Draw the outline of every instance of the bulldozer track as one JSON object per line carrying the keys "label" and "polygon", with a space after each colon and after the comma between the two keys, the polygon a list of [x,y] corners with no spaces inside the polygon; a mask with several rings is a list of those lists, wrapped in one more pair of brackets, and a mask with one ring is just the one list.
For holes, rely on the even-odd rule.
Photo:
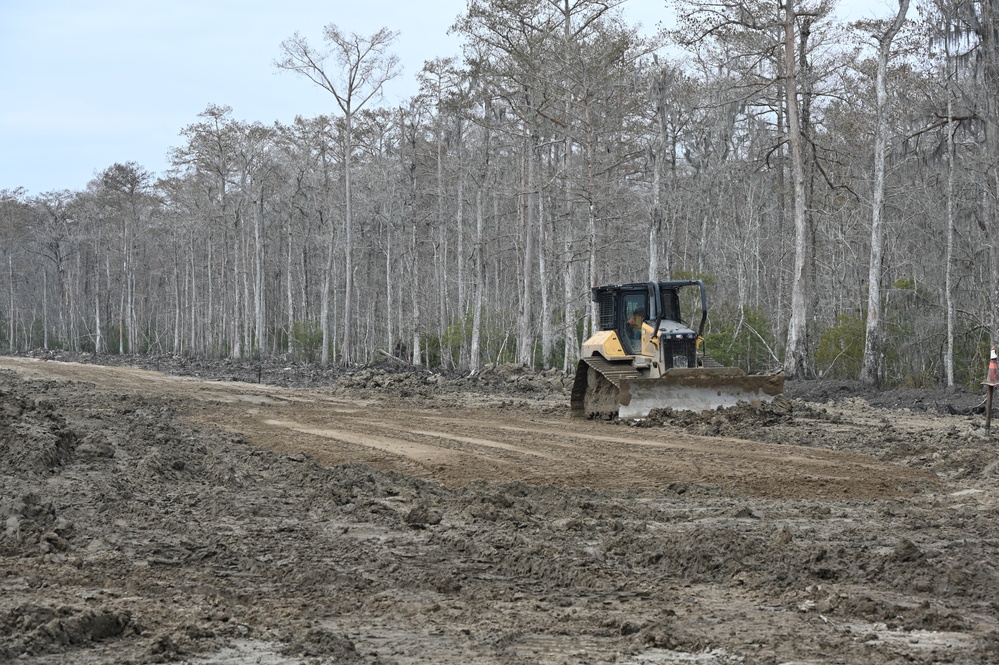
{"label": "bulldozer track", "polygon": [[627,362],[612,362],[598,356],[591,357],[582,359],[588,366],[592,368],[619,387],[622,380],[642,378],[641,373]]}
{"label": "bulldozer track", "polygon": [[610,362],[598,355],[580,359],[571,391],[571,412],[573,416],[582,418],[597,417],[612,418],[617,410],[617,400],[611,396],[620,389],[622,381],[641,378],[641,373],[627,361]]}

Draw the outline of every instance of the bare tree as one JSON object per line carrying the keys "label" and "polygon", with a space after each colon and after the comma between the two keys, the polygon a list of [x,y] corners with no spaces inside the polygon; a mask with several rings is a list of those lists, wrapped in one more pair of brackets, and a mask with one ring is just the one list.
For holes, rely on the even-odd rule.
{"label": "bare tree", "polygon": [[888,134],[887,112],[888,100],[886,81],[888,63],[893,42],[905,20],[910,0],[899,0],[898,11],[890,23],[867,26],[871,28],[882,27],[881,31],[872,33],[877,43],[877,63],[875,87],[876,93],[876,120],[875,131],[871,225],[871,243],[868,284],[869,288],[864,352],[860,380],[868,384],[879,384],[881,380],[882,356],[881,282],[883,269],[883,254],[884,234],[882,221],[885,193],[885,157]]}
{"label": "bare tree", "polygon": [[796,22],[796,12],[793,0],[786,0],[783,5],[784,15],[784,85],[787,120],[787,137],[791,154],[791,174],[793,182],[794,224],[795,236],[791,294],[791,310],[784,364],[784,370],[790,377],[801,377],[807,372],[807,288],[805,268],[807,253],[807,227],[804,159],[803,155],[796,72],[795,26]]}
{"label": "bare tree", "polygon": [[12,190],[4,189],[0,191],[0,231],[4,240],[0,250],[0,258],[5,258],[7,283],[5,296],[7,312],[2,325],[6,326],[7,351],[13,353],[16,348],[16,335],[18,299],[15,294],[15,272],[14,268],[15,254],[23,251],[27,244],[26,225],[22,222],[30,213],[31,209],[26,201],[27,193],[25,189],[19,187]]}
{"label": "bare tree", "polygon": [[[342,357],[347,363],[354,360],[352,332],[353,322],[354,223],[352,205],[351,160],[354,147],[352,130],[355,114],[374,98],[381,94],[384,84],[399,73],[398,57],[386,51],[398,35],[384,27],[369,37],[343,32],[334,24],[328,24],[323,31],[324,49],[314,48],[298,33],[280,44],[284,57],[275,63],[278,68],[300,74],[332,94],[343,116],[345,127],[343,139],[344,149],[345,292],[344,290]],[[323,363],[328,362],[328,339],[323,339]]]}
{"label": "bare tree", "polygon": [[[697,49],[707,42],[715,49],[711,57],[720,63],[720,71],[730,71],[735,77],[724,97],[738,109],[754,107],[773,117],[779,134],[779,144],[771,153],[779,156],[786,147],[788,153],[787,172],[791,186],[788,198],[793,229],[793,262],[790,278],[790,306],[783,368],[789,376],[799,377],[809,373],[808,323],[809,319],[809,274],[807,270],[810,253],[809,190],[806,185],[805,135],[810,123],[813,82],[806,70],[808,39],[815,21],[828,15],[831,5],[825,0],[807,3],[802,0],[695,0],[686,4],[674,0],[680,10],[680,28],[674,33],[679,44]],[[707,220],[709,215],[716,216],[716,210],[703,216],[704,221],[699,237],[702,257],[709,238]],[[731,128],[726,134],[725,151],[733,149]],[[778,184],[782,184],[784,173],[777,169]],[[703,270],[703,262],[698,260],[698,273]]]}

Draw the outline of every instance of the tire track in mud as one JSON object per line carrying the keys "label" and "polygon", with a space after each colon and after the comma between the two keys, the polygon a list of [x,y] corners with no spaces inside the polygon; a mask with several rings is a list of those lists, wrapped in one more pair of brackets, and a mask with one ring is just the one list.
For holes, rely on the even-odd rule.
{"label": "tire track in mud", "polygon": [[[580,486],[592,485],[616,487],[632,486],[627,475],[621,473],[622,460],[628,460],[627,468],[631,468],[637,460],[635,456],[619,454],[612,459],[593,455],[589,448],[569,441],[560,442],[550,439],[541,443],[539,439],[525,446],[525,438],[519,437],[509,440],[455,434],[447,430],[453,423],[453,419],[442,419],[412,414],[409,427],[400,431],[398,423],[357,419],[348,424],[365,432],[340,429],[320,429],[308,427],[299,422],[266,420],[264,423],[361,447],[373,448],[389,455],[404,458],[406,463],[424,467],[422,476],[435,476],[447,485],[461,485],[476,479],[493,479],[499,482],[517,480],[528,482]],[[322,462],[329,454],[321,445],[307,451]],[[574,464],[585,464],[585,469],[573,468]],[[341,428],[349,425],[340,421]]]}
{"label": "tire track in mud", "polygon": [[[414,431],[402,432],[403,436],[414,435],[407,438],[380,435],[370,432],[361,433],[349,430],[311,427],[294,421],[264,420],[264,424],[288,429],[292,431],[315,436],[362,449],[374,449],[394,457],[402,458],[417,476],[426,477],[432,476],[434,469],[439,469],[446,466],[489,465],[494,467],[494,473],[515,473],[514,465],[501,459],[478,450],[468,451],[445,446],[422,443],[416,439],[433,434]],[[311,455],[323,464],[324,450],[313,450]],[[442,434],[440,438],[447,436]]]}
{"label": "tire track in mud", "polygon": [[[523,412],[518,421],[536,426],[512,425],[507,420],[494,420],[499,409],[477,409],[472,412],[405,409],[370,406],[365,409],[339,409],[334,413],[303,409],[301,402],[280,426],[314,438],[286,438],[276,431],[269,437],[281,452],[309,454],[325,465],[361,461],[385,470],[400,470],[422,477],[433,478],[449,486],[460,486],[472,481],[545,483],[563,486],[608,489],[654,490],[677,482],[725,486],[750,495],[787,498],[863,498],[910,493],[915,485],[927,482],[927,475],[852,453],[754,442],[747,440],[671,434],[649,430],[632,436],[602,433],[613,427],[603,423],[539,419]],[[255,407],[251,418],[262,418],[264,410]],[[277,421],[263,417],[262,425],[274,427]],[[279,404],[266,413],[283,410]]]}

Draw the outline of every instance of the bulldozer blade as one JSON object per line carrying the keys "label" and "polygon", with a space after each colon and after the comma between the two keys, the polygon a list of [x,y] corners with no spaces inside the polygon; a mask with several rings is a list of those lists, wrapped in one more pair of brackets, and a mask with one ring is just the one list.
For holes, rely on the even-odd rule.
{"label": "bulldozer blade", "polygon": [[783,392],[784,376],[780,374],[774,375],[748,375],[735,368],[672,369],[658,379],[634,378],[625,378],[618,382],[618,417],[626,419],[646,418],[653,409],[668,408],[676,410],[701,411],[732,407],[742,402],[770,402]]}

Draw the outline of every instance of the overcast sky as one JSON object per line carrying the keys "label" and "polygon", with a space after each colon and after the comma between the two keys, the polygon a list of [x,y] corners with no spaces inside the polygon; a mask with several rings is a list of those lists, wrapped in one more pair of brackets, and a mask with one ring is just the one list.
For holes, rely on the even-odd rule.
{"label": "overcast sky", "polygon": [[[427,60],[459,54],[459,41],[446,33],[456,17],[466,9],[466,0],[53,0],[0,0],[0,190],[24,187],[32,194],[64,189],[81,190],[96,173],[117,162],[135,161],[158,176],[166,167],[169,148],[180,145],[179,130],[192,123],[209,104],[229,105],[237,120],[290,123],[297,114],[309,117],[333,111],[330,95],[302,77],[274,69],[281,42],[297,31],[319,46],[322,26],[335,22],[341,29],[367,36],[383,26],[401,33],[393,50],[400,58],[404,74],[388,86],[386,103],[400,102],[416,91],[415,75]],[[629,21],[650,31],[668,18],[664,0],[628,0],[623,7]],[[889,13],[887,0],[850,0]]]}

